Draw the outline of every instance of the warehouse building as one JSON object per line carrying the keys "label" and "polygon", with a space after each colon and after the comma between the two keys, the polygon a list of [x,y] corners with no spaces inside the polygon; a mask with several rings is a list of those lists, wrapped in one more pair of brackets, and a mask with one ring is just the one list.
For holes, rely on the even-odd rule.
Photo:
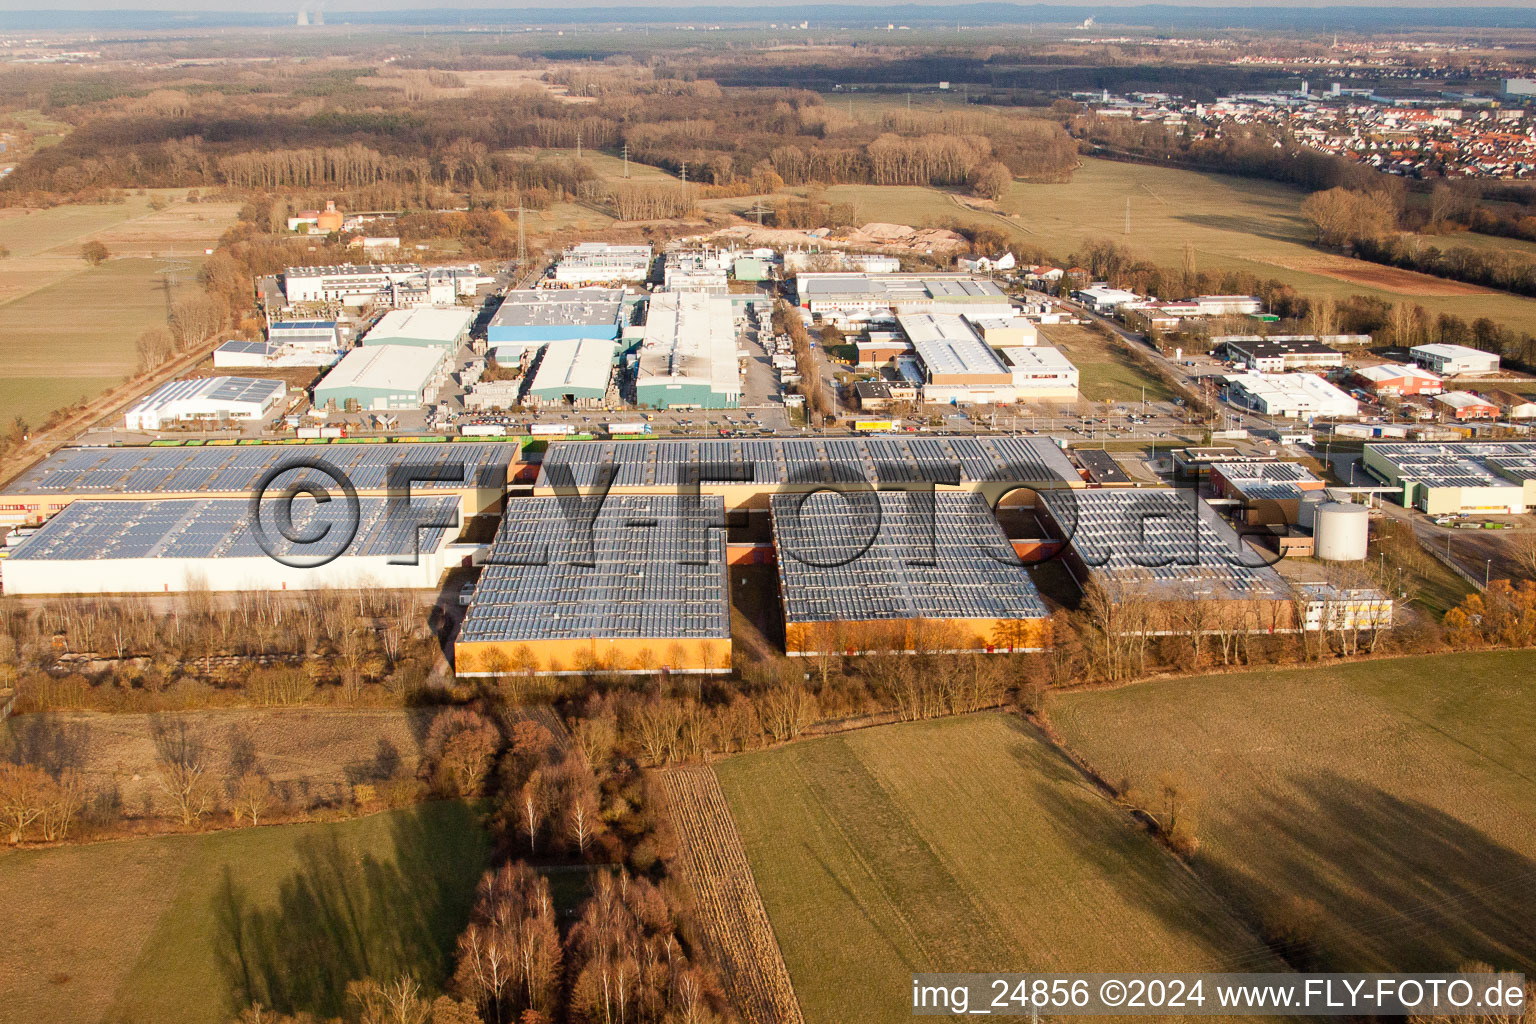
{"label": "warehouse building", "polygon": [[1203,500],[1187,490],[1104,488],[1065,492],[1045,491],[1035,508],[1045,535],[1068,544],[1064,564],[1081,587],[1097,584],[1124,617],[1120,627],[1132,633],[1163,634],[1238,628],[1256,633],[1292,630],[1296,619],[1287,584],[1261,554],[1246,546],[1234,530]]}
{"label": "warehouse building", "polygon": [[1072,292],[1072,297],[1101,315],[1112,315],[1123,306],[1139,302],[1142,297],[1133,292],[1116,288],[1100,283]]}
{"label": "warehouse building", "polygon": [[1023,487],[1038,490],[1084,486],[1081,477],[1063,451],[1049,439],[1006,435],[955,436],[927,435],[877,437],[553,442],[541,462],[534,494],[551,495],[574,486],[584,493],[599,485],[607,466],[612,467],[611,494],[676,493],[696,480],[701,494],[722,496],[728,509],[768,510],[772,494],[803,493],[831,487],[900,489],[934,484],[937,489],[980,491],[992,504]]}
{"label": "warehouse building", "polygon": [[997,349],[1032,346],[1039,343],[1038,327],[1033,321],[1021,316],[966,316],[968,320],[987,345]]}
{"label": "warehouse building", "polygon": [[664,409],[680,407],[714,409],[739,407],[741,386],[735,326],[729,298],[696,293],[658,293],[651,298],[638,355],[636,370],[636,403],[643,407]]}
{"label": "warehouse building", "polygon": [[280,380],[225,376],[171,381],[162,385],[130,407],[125,413],[125,427],[130,430],[158,431],[174,427],[195,425],[208,427],[257,421],[281,407],[287,395],[286,384]]}
{"label": "warehouse building", "polygon": [[1529,397],[1501,389],[1493,389],[1484,393],[1486,398],[1498,405],[1504,416],[1511,420],[1525,420],[1536,418],[1536,402]]}
{"label": "warehouse building", "polygon": [[840,321],[861,320],[910,313],[934,313],[965,314],[977,317],[1011,317],[1014,311],[1008,296],[993,282],[961,274],[908,274],[802,273],[796,279],[798,303],[813,314]]}
{"label": "warehouse building", "polygon": [[314,388],[314,405],[319,408],[333,407],[339,411],[349,410],[372,411],[416,409],[435,401],[437,387],[443,382],[449,363],[447,352],[438,348],[395,345],[376,345],[357,348],[347,353]]}
{"label": "warehouse building", "polygon": [[1441,377],[1496,372],[1500,366],[1499,355],[1459,345],[1435,343],[1415,346],[1408,351],[1412,360]]}
{"label": "warehouse building", "polygon": [[596,242],[588,242],[571,246],[565,250],[553,269],[552,280],[555,287],[566,288],[645,282],[650,276],[654,250],[648,245],[619,245]]}
{"label": "warehouse building", "polygon": [[792,656],[838,651],[953,652],[981,653],[1040,650],[1048,646],[1048,612],[1024,565],[1019,561],[986,500],[977,493],[863,492],[858,498],[823,492],[806,495],[776,495],[772,500],[773,529],[788,652]]}
{"label": "warehouse building", "polygon": [[549,342],[544,348],[527,393],[528,400],[541,404],[567,404],[584,408],[601,404],[607,395],[612,374],[615,349],[613,342],[601,339],[569,339]]}
{"label": "warehouse building", "polygon": [[503,364],[516,364],[525,352],[534,350],[552,341],[591,338],[617,342],[624,322],[624,292],[619,289],[586,288],[565,290],[510,290],[487,325],[487,343],[494,358]]}
{"label": "warehouse building", "polygon": [[1262,300],[1256,296],[1246,295],[1199,295],[1187,301],[1194,306],[1195,315],[1206,317],[1259,314],[1263,308]]}
{"label": "warehouse building", "polygon": [[1014,400],[1013,375],[999,356],[981,338],[966,319],[956,314],[917,313],[898,316],[898,323],[912,345],[923,370],[924,383],[923,398],[927,404],[1011,404]]}
{"label": "warehouse building", "polygon": [[[358,499],[356,530],[352,532],[348,504],[338,500],[321,503],[300,495],[292,502],[290,536],[323,536],[318,545],[294,545],[270,518],[260,527],[266,538],[265,548],[252,521],[250,500],[242,498],[143,500],[82,500],[74,502],[11,551],[3,566],[3,584],[7,594],[107,593],[160,593],[202,589],[217,591],[316,589],[326,587],[436,588],[445,569],[458,561],[452,543],[462,525],[459,500],[446,496],[413,499],[411,516],[394,515],[385,497]],[[451,525],[418,526],[421,521]]]}
{"label": "warehouse building", "polygon": [[1011,375],[1017,401],[1023,403],[1071,404],[1077,402],[1079,395],[1079,371],[1059,350],[1050,346],[1014,347],[1002,349],[1000,354]]}
{"label": "warehouse building", "polygon": [[[63,448],[26,470],[0,490],[0,525],[39,523],[82,498],[125,500],[206,497],[249,499],[269,473],[268,491],[297,482],[316,481],[335,495],[344,476],[361,496],[389,495],[391,472],[415,477],[411,491],[450,494],[459,498],[466,516],[498,512],[521,449],[512,443],[454,441],[435,443],[338,443],[314,445],[193,443],[188,445]],[[309,461],[319,463],[326,471],[281,468]],[[424,473],[445,476],[441,481],[426,480]]]}
{"label": "warehouse building", "polygon": [[1252,371],[1275,374],[1340,367],[1344,365],[1344,355],[1315,338],[1300,336],[1294,338],[1227,336],[1223,344],[1228,358]]}
{"label": "warehouse building", "polygon": [[364,346],[389,345],[439,349],[451,357],[468,341],[470,327],[475,315],[472,310],[465,308],[413,308],[392,310],[384,315],[363,337],[360,343]]}
{"label": "warehouse building", "polygon": [[1441,416],[1460,422],[1466,422],[1476,420],[1492,420],[1499,417],[1499,409],[1496,404],[1470,392],[1462,391],[1452,391],[1439,394],[1433,397]]}
{"label": "warehouse building", "polygon": [[1354,377],[1361,386],[1378,397],[1404,397],[1414,395],[1435,395],[1443,390],[1443,382],[1440,377],[1416,365],[1387,363],[1360,368],[1354,371]]}
{"label": "warehouse building", "polygon": [[1228,401],[1266,415],[1293,419],[1321,417],[1330,418],[1356,418],[1359,414],[1359,402],[1318,375],[1306,373],[1270,374],[1250,372],[1245,374],[1226,376]]}
{"label": "warehouse building", "polygon": [[1491,441],[1450,443],[1366,443],[1363,448],[1363,465],[1377,478],[1394,487],[1402,487],[1402,503],[1433,515],[1468,513],[1497,514],[1519,514],[1536,504],[1536,441]]}
{"label": "warehouse building", "polygon": [[724,506],[720,498],[706,496],[695,502],[678,495],[608,495],[592,517],[571,518],[558,497],[530,497],[510,501],[453,650],[459,675],[481,676],[527,671],[543,674],[576,673],[600,668],[621,672],[727,673],[731,662],[729,587],[724,530]]}

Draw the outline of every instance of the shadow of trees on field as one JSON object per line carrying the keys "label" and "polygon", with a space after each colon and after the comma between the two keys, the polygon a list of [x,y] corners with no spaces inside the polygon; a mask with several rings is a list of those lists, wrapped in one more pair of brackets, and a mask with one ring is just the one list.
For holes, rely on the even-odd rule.
{"label": "shadow of trees on field", "polygon": [[[1503,969],[1536,972],[1536,860],[1440,809],[1329,771],[1274,779],[1269,788],[1236,798],[1230,793],[1208,792],[1209,818],[1196,808],[1196,832],[1205,842],[1191,862],[1197,874],[1231,910],[1295,968],[1320,971],[1441,971],[1475,960]],[[1117,824],[1084,812],[1063,783],[1098,789],[1044,744],[1020,742],[1008,750],[1029,773],[1042,826],[1056,831],[1131,904],[1147,910],[1171,928],[1201,930],[1155,858],[1126,856]],[[1211,969],[1261,970],[1262,949],[1231,951],[1228,961]],[[1464,800],[1483,802],[1482,812],[1520,814],[1516,804],[1490,802],[1489,795],[1469,790]],[[1026,724],[1014,722],[1014,728],[1029,739],[1037,738]]]}
{"label": "shadow of trees on field", "polygon": [[67,769],[81,770],[86,767],[93,743],[93,730],[90,724],[49,715],[21,715],[10,719],[0,733],[0,757],[11,763],[35,766],[56,777]]}
{"label": "shadow of trees on field", "polygon": [[[1280,932],[1279,946],[1294,965],[1306,969],[1342,971],[1430,971],[1447,969],[1474,959],[1506,969],[1536,972],[1536,861],[1441,810],[1332,773],[1296,778],[1230,813],[1237,835],[1227,845],[1249,855],[1243,864],[1214,856],[1197,858],[1197,870],[1270,933]],[[1485,795],[1468,791],[1466,801],[1484,800]]]}
{"label": "shadow of trees on field", "polygon": [[[1039,809],[1038,827],[1050,830],[1077,861],[1074,872],[1113,892],[1126,906],[1148,914],[1166,934],[1190,942],[1181,953],[1179,944],[1152,945],[1127,943],[1124,963],[1105,962],[1100,955],[1090,962],[1063,962],[1040,966],[1056,970],[1185,970],[1212,966],[1191,962],[1190,951],[1201,947],[1218,950],[1242,970],[1279,970],[1282,965],[1255,935],[1243,929],[1236,918],[1221,908],[1219,898],[1190,899],[1203,888],[1157,847],[1145,830],[1108,801],[1107,795],[1030,726],[1013,718],[1009,723],[1028,742],[1009,743],[1008,753],[1027,771],[1031,802]],[[1084,903],[1080,920],[1054,920],[1051,926],[1067,933],[1090,934],[1100,926],[1103,908]]]}
{"label": "shadow of trees on field", "polygon": [[472,808],[461,802],[447,802],[391,814],[390,842],[374,844],[376,853],[344,841],[336,826],[314,829],[295,844],[296,869],[279,883],[275,896],[256,897],[228,866],[211,898],[217,925],[217,955],[235,1010],[254,1002],[287,1013],[305,1009],[324,1017],[339,1016],[345,1008],[347,982],[370,975],[383,981],[408,972],[430,987],[442,982],[451,969],[453,942],[468,920],[469,906],[487,856],[481,830]]}

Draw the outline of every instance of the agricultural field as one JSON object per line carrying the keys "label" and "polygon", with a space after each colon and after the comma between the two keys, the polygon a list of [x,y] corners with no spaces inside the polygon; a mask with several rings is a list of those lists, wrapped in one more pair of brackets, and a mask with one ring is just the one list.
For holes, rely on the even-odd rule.
{"label": "agricultural field", "polygon": [[[0,260],[0,353],[7,361],[7,372],[0,384],[0,409],[6,410],[6,422],[18,414],[35,426],[56,408],[95,395],[123,379],[136,368],[135,339],[147,328],[164,324],[173,298],[197,290],[196,274],[206,248],[214,246],[222,232],[235,222],[236,203],[188,203],[183,190],[163,190],[147,195],[131,195],[121,204],[64,205],[47,209],[9,209],[0,211],[0,243],[11,255]],[[103,241],[113,258],[93,269],[79,256],[80,245],[89,240]],[[167,203],[162,210],[150,209],[153,197]]]}
{"label": "agricultural field", "polygon": [[1059,324],[1040,326],[1041,344],[1056,346],[1079,369],[1079,391],[1082,399],[1090,401],[1140,402],[1144,387],[1147,401],[1170,401],[1176,398],[1164,382],[1150,373],[1119,346],[1091,329],[1080,325]]}
{"label": "agricultural field", "polygon": [[869,729],[729,758],[715,766],[807,1021],[818,1024],[897,1020],[911,1014],[906,979],[911,971],[1038,970],[1195,970],[1242,963],[1255,970],[1281,969],[1262,944],[1198,881],[1095,789],[1043,738],[1012,716],[985,714]]}
{"label": "agricultural field", "polygon": [[673,826],[678,835],[683,868],[732,1000],[746,1024],[804,1024],[786,968],[744,850],[716,776],[707,766],[673,768],[664,772],[661,777]]}
{"label": "agricultural field", "polygon": [[474,888],[489,859],[489,843],[471,806],[447,801],[336,823],[302,824],[0,853],[0,1004],[7,1019],[47,1021],[63,1024],[153,1020],[223,1024],[250,998],[279,1009],[310,1008],[329,1018],[342,1012],[346,981],[369,974],[383,978],[410,971],[432,991],[450,972],[453,943],[467,918]]}
{"label": "agricultural field", "polygon": [[1536,690],[1536,651],[1448,655],[1158,681],[1112,690],[1053,695],[1048,712],[1065,741],[1106,777],[1148,787],[1172,772],[1198,795],[1195,870],[1202,880],[1249,919],[1292,940],[1288,958],[1298,968],[1325,970],[1441,970],[1474,959],[1530,974],[1536,966],[1536,798],[1536,726],[1529,712]]}
{"label": "agricultural field", "polygon": [[114,792],[129,815],[166,812],[156,773],[163,749],[194,751],[213,777],[234,779],[248,770],[261,770],[279,789],[300,798],[348,803],[353,784],[415,773],[424,738],[436,709],[270,709],[242,708],[159,714],[64,712],[17,715],[7,723],[0,738],[0,756],[83,773],[92,789]]}
{"label": "agricultural field", "polygon": [[[1135,254],[1167,266],[1179,266],[1186,242],[1194,246],[1197,266],[1204,271],[1240,270],[1289,283],[1307,295],[1371,294],[1393,303],[1407,298],[1434,313],[1451,313],[1470,320],[1487,315],[1516,329],[1536,333],[1536,299],[1515,296],[1327,253],[1310,246],[1312,231],[1298,212],[1306,191],[1267,181],[1085,157],[1069,183],[1042,184],[1017,181],[999,203],[1000,215],[966,209],[949,193],[925,187],[835,186],[826,190],[828,200],[854,202],[860,221],[892,221],[917,225],[952,222],[998,227],[1016,234],[1022,247],[1042,249],[1056,259],[1069,260],[1088,240],[1103,239],[1125,246]],[[1449,247],[1472,236],[1426,236],[1427,243]],[[1127,200],[1130,204],[1131,232],[1124,232]]]}

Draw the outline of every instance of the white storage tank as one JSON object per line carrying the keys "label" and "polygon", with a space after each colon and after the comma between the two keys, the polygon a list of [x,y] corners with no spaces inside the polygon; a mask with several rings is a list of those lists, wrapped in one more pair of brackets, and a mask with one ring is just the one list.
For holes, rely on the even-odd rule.
{"label": "white storage tank", "polygon": [[1369,513],[1365,505],[1340,502],[1327,502],[1316,507],[1314,515],[1315,556],[1323,561],[1361,561],[1367,557],[1369,524]]}

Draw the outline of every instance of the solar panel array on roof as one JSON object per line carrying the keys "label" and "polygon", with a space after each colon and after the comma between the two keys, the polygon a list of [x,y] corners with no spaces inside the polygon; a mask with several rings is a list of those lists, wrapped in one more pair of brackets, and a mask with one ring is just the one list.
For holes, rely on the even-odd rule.
{"label": "solar panel array on roof", "polygon": [[[413,490],[498,486],[497,471],[509,465],[519,452],[515,445],[488,443],[421,444],[383,443],[311,446],[253,445],[185,447],[71,448],[58,451],[10,482],[0,494],[145,494],[164,493],[249,494],[269,469],[310,459],[347,476],[358,491],[386,490],[391,466],[464,468],[461,482],[413,482]],[[293,470],[274,483],[281,488],[300,479],[316,481],[335,491],[337,482],[314,470]]]}
{"label": "solar panel array on roof", "polygon": [[[511,500],[458,637],[459,643],[572,639],[720,639],[729,637],[728,583],[724,531],[706,524],[724,524],[724,500],[704,495],[696,504],[674,495],[608,495],[593,519],[586,508],[573,510],[569,520],[559,497],[534,497]],[[579,524],[591,522],[590,534]]]}
{"label": "solar panel array on roof", "polygon": [[788,623],[922,619],[1038,619],[1048,615],[1042,600],[983,497],[971,492],[863,492],[851,498],[829,492],[774,496],[771,504],[780,581]]}
{"label": "solar panel array on roof", "polygon": [[[249,501],[232,497],[133,501],[76,501],[12,550],[11,558],[18,560],[92,561],[114,559],[167,558],[186,559],[256,558],[268,556],[251,529]],[[350,511],[342,500],[319,503],[300,495],[292,502],[292,537],[314,536],[327,527],[326,542],[335,537],[334,543],[296,544],[262,514],[272,554],[319,558],[324,556],[387,557],[436,550],[448,538],[446,527],[417,528],[417,521],[457,521],[457,500],[450,497],[412,498],[410,515],[392,515],[386,497],[359,498],[356,535],[347,530]]]}
{"label": "solar panel array on roof", "polygon": [[1278,462],[1238,462],[1217,464],[1213,470],[1247,498],[1253,500],[1284,500],[1297,499],[1304,489],[1303,484],[1321,486],[1322,480],[1305,467],[1297,463]]}
{"label": "solar panel array on roof", "polygon": [[1178,596],[1220,598],[1281,598],[1287,593],[1280,575],[1243,544],[1234,531],[1203,501],[1189,492],[1157,489],[1094,489],[1069,492],[1047,492],[1042,498],[1052,519],[1072,534],[1067,539],[1075,553],[1094,572],[1122,582],[1176,587]]}
{"label": "solar panel array on roof", "polygon": [[590,442],[554,442],[546,451],[537,484],[542,488],[570,485],[586,490],[596,484],[601,465],[615,466],[614,487],[675,489],[700,467],[712,464],[736,466],[745,479],[769,488],[801,484],[940,482],[956,475],[958,484],[991,481],[1051,486],[1081,479],[1060,449],[1048,440],[1007,435],[967,436],[926,435],[913,437],[865,438],[812,438]]}
{"label": "solar panel array on roof", "polygon": [[1397,467],[1398,475],[1432,487],[1488,487],[1515,486],[1512,482],[1526,479],[1518,473],[1523,460],[1536,459],[1536,441],[1490,441],[1485,442],[1435,443],[1394,443],[1369,445],[1372,452],[1385,457]]}

